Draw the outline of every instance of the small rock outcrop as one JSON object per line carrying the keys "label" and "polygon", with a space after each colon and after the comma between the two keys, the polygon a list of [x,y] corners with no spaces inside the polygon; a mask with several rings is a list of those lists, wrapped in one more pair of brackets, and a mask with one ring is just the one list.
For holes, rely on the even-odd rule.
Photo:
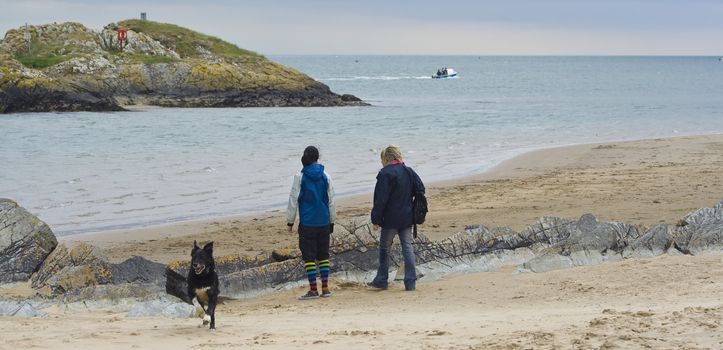
{"label": "small rock outcrop", "polygon": [[82,243],[70,249],[64,244],[58,246],[43,263],[38,272],[33,275],[31,281],[31,286],[45,294],[56,295],[91,286],[111,283],[112,277],[111,266],[106,260],[99,248]]}
{"label": "small rock outcrop", "polygon": [[[165,282],[165,265],[153,262],[141,257],[135,256],[117,264],[109,263],[98,247],[81,243],[70,249],[64,245],[58,246],[43,263],[39,270],[31,277],[31,286],[43,294],[54,296],[63,295],[67,297],[72,295],[79,296],[88,295],[92,292],[85,289],[103,285],[121,285],[125,284],[136,285],[150,288],[162,286]],[[124,290],[114,290],[110,292],[121,292]]]}
{"label": "small rock outcrop", "polygon": [[12,200],[0,198],[0,283],[5,283],[17,281],[25,281],[29,279],[32,273],[36,271],[45,259],[58,244],[55,236],[49,226]]}
{"label": "small rock outcrop", "polygon": [[48,316],[47,312],[40,310],[27,301],[7,300],[0,300],[0,316],[21,317],[46,317]]}
{"label": "small rock outcrop", "polygon": [[[54,111],[118,111],[129,105],[151,105],[169,107],[261,107],[294,106],[330,106],[367,105],[353,95],[336,95],[329,87],[294,69],[275,63],[256,53],[242,49],[225,41],[175,25],[141,20],[126,20],[108,25],[100,31],[90,29],[78,23],[66,23],[29,26],[31,43],[29,52],[24,37],[26,28],[10,29],[0,43],[0,113]],[[118,43],[118,32],[123,27],[127,32],[127,40]]]}
{"label": "small rock outcrop", "polygon": [[130,317],[161,316],[171,318],[187,318],[195,316],[196,310],[194,306],[183,302],[179,302],[178,299],[166,297],[139,302],[134,305],[126,314]]}
{"label": "small rock outcrop", "polygon": [[639,238],[635,240],[626,247],[622,254],[624,258],[659,256],[669,251],[674,242],[674,237],[667,225],[663,224],[658,224],[649,230]]}
{"label": "small rock outcrop", "polygon": [[[431,241],[421,234],[414,241],[416,260],[422,272],[430,276],[440,276],[435,270],[453,271],[458,266],[471,266],[482,260],[485,269],[501,265],[519,265],[534,272],[543,272],[558,269],[599,264],[604,262],[669,254],[695,254],[706,251],[723,250],[723,201],[712,208],[703,208],[686,216],[681,227],[674,228],[660,224],[642,233],[635,227],[621,222],[600,222],[590,213],[576,220],[553,217],[543,217],[519,233],[507,228],[488,228],[482,225],[470,225],[463,231],[441,241]],[[304,281],[303,264],[296,249],[282,249],[239,264],[242,259],[219,259],[218,269],[222,297],[247,298],[278,288],[286,284]],[[331,272],[339,278],[368,279],[378,266],[378,235],[372,232],[370,225],[355,225],[345,228],[347,233],[335,233],[331,243]],[[188,301],[184,277],[188,270],[187,263],[177,262],[167,266],[166,292]],[[395,270],[403,260],[397,247],[390,252],[390,267]]]}
{"label": "small rock outcrop", "polygon": [[111,283],[115,284],[128,283],[136,283],[162,285],[165,283],[165,265],[151,261],[139,256],[134,256],[120,263],[110,265],[111,275]]}
{"label": "small rock outcrop", "polygon": [[592,214],[586,214],[576,221],[571,221],[555,227],[555,231],[562,231],[562,236],[568,237],[544,249],[533,259],[525,263],[525,267],[536,272],[540,272],[583,265],[590,265],[612,260],[622,260],[622,253],[629,243],[639,237],[638,230],[634,227],[626,224],[614,222],[600,224]]}
{"label": "small rock outcrop", "polygon": [[719,250],[723,249],[723,201],[712,208],[702,208],[689,214],[681,220],[681,225],[674,234],[676,247],[688,254],[696,254],[707,251]]}

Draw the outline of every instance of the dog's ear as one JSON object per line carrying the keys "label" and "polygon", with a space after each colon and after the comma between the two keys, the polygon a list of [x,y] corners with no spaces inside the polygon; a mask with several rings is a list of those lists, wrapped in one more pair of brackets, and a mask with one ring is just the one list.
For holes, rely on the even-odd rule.
{"label": "dog's ear", "polygon": [[196,251],[200,249],[200,247],[198,247],[196,240],[194,240],[193,247],[191,255],[193,256],[194,255]]}
{"label": "dog's ear", "polygon": [[209,253],[210,255],[213,251],[213,241],[212,241],[208,243],[203,247],[203,250]]}

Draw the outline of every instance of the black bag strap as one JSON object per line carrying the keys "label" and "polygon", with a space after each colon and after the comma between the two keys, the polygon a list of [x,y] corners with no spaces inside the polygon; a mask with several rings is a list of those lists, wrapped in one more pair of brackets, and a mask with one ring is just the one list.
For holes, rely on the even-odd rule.
{"label": "black bag strap", "polygon": [[412,208],[413,230],[413,238],[417,238],[418,233],[415,214],[416,211],[414,207],[415,203],[414,204],[414,199],[416,195],[417,192],[412,169],[405,165],[404,166],[406,171],[409,177],[410,181],[410,186],[412,193],[411,192],[412,204]]}

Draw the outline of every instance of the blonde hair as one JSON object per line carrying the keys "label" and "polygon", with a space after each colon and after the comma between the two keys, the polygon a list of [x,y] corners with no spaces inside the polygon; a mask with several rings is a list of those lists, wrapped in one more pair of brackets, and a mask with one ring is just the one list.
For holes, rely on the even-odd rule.
{"label": "blonde hair", "polygon": [[401,150],[399,146],[393,145],[389,145],[380,152],[381,160],[383,164],[388,164],[394,160],[402,161],[402,154]]}

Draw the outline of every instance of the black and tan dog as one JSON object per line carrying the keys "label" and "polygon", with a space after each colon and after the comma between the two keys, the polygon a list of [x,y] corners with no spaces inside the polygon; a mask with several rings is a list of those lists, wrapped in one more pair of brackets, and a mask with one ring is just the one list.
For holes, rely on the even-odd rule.
{"label": "black and tan dog", "polygon": [[195,240],[191,254],[192,258],[187,280],[188,288],[188,296],[196,307],[203,309],[203,325],[210,324],[209,328],[215,331],[215,309],[217,305],[219,293],[220,293],[218,276],[215,270],[215,263],[213,257],[213,242],[208,243],[203,248],[199,248]]}

